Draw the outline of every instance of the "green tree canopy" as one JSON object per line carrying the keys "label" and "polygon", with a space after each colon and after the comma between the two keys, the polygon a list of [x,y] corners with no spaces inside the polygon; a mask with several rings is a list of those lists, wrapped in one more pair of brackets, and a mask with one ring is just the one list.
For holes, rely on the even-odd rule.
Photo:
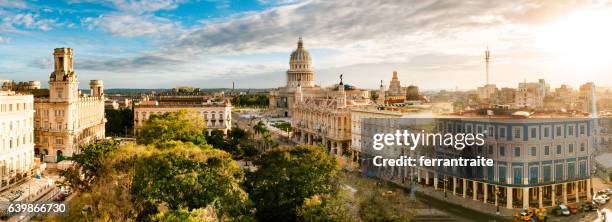
{"label": "green tree canopy", "polygon": [[198,145],[207,143],[204,136],[205,134],[206,123],[202,116],[196,114],[196,113],[185,110],[183,110],[176,112],[170,112],[159,115],[151,115],[140,130],[136,141],[141,144],[160,144],[171,141],[191,142]]}
{"label": "green tree canopy", "polygon": [[133,110],[125,108],[127,109],[121,109],[117,110],[113,109],[105,109],[105,116],[107,120],[105,127],[105,131],[107,135],[116,136],[121,135],[125,135],[132,132],[133,128]]}
{"label": "green tree canopy", "polygon": [[67,159],[74,161],[74,165],[67,169],[61,170],[59,174],[64,178],[61,185],[69,186],[75,189],[89,191],[92,183],[99,177],[102,176],[100,172],[103,164],[102,162],[104,158],[114,150],[118,149],[118,143],[113,140],[108,140],[81,146],[80,153],[75,154]]}
{"label": "green tree canopy", "polygon": [[322,195],[334,193],[337,188],[338,168],[335,158],[329,155],[321,147],[307,146],[299,146],[297,147],[284,147],[277,149],[271,150],[263,154],[261,159],[256,161],[259,169],[248,176],[247,185],[251,200],[253,201],[256,208],[256,217],[261,221],[271,221],[280,218],[288,220],[295,220],[299,218],[297,213],[299,208],[303,203],[305,199],[318,195]]}
{"label": "green tree canopy", "polygon": [[239,184],[243,179],[243,173],[237,164],[228,153],[220,150],[212,149],[203,150],[196,146],[184,146],[171,149],[165,149],[143,158],[136,167],[131,189],[131,194],[137,202],[161,202],[165,204],[172,210],[183,208],[190,210],[212,205],[217,209],[220,216],[237,215],[244,211],[247,195],[241,188]]}

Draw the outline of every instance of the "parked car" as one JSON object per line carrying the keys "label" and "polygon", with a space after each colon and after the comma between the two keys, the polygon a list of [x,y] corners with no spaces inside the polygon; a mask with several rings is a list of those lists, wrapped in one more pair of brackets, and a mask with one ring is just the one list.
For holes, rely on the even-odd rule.
{"label": "parked car", "polygon": [[611,199],[610,198],[607,194],[601,194],[603,195],[599,195],[597,196],[603,199],[607,202]]}
{"label": "parked car", "polygon": [[567,207],[569,210],[571,214],[577,214],[578,212],[578,207],[577,209],[576,205],[567,205]]}
{"label": "parked car", "polygon": [[555,209],[555,211],[556,215],[560,216],[564,215],[562,216],[569,216],[571,214],[570,211],[566,205],[562,204],[560,205],[558,205]]}
{"label": "parked car", "polygon": [[62,193],[61,192],[53,199],[56,201],[60,202],[65,200],[66,196]]}
{"label": "parked car", "polygon": [[612,195],[612,188],[609,188],[605,189],[605,190],[608,195]]}
{"label": "parked car", "polygon": [[596,211],[598,207],[597,206],[595,203],[591,202],[592,203],[586,203],[582,204],[580,209],[584,212],[595,211]]}
{"label": "parked car", "polygon": [[604,198],[600,196],[597,196],[593,198],[593,202],[594,202],[601,205],[606,203],[607,202],[605,198],[604,200]]}

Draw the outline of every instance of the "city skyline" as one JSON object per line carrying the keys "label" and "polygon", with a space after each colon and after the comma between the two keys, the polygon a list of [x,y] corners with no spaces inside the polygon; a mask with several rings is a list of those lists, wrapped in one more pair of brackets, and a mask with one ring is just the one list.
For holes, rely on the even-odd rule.
{"label": "city skyline", "polygon": [[[343,73],[348,84],[375,89],[381,79],[388,82],[394,69],[404,85],[414,84],[424,89],[474,88],[485,84],[484,50],[489,46],[492,56],[490,82],[500,87],[514,87],[525,79],[530,82],[543,78],[553,86],[567,84],[576,87],[591,80],[600,86],[611,86],[612,82],[607,77],[612,69],[606,54],[612,47],[608,40],[612,34],[599,27],[612,22],[611,3],[598,1],[580,3],[523,1],[519,4],[502,2],[460,2],[428,1],[415,3],[405,1],[378,3],[363,1],[339,2],[299,1],[258,1],[244,2],[214,1],[192,2],[162,0],[144,3],[139,1],[99,1],[92,0],[45,3],[22,1],[0,1],[0,67],[0,79],[12,79],[17,81],[38,80],[45,85],[52,68],[52,57],[48,50],[59,47],[72,47],[75,51],[75,69],[81,79],[103,79],[107,88],[169,88],[182,85],[207,88],[230,88],[233,80],[238,88],[274,88],[284,83],[288,57],[298,37],[303,36],[305,46],[312,53],[314,70],[317,76],[316,84],[326,86],[336,83],[338,74]],[[87,82],[81,82],[81,88],[86,88]]]}

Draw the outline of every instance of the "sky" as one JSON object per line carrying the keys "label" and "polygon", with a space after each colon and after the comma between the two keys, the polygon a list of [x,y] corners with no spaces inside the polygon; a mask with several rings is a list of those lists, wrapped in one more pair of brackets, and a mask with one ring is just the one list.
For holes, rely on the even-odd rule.
{"label": "sky", "polygon": [[337,83],[339,74],[344,74],[344,82],[363,88],[376,88],[381,79],[387,85],[395,69],[403,85],[416,85],[423,89],[469,89],[485,84],[484,52],[487,47],[491,50],[490,82],[500,87],[516,87],[519,82],[546,79],[553,88],[565,83],[575,87],[591,80],[599,86],[612,86],[612,28],[612,1],[571,0],[539,1],[535,0],[499,1],[395,0],[376,1],[366,0],[315,1],[271,0],[90,0],[48,1],[0,0],[0,78],[18,81],[39,80],[45,85],[52,70],[52,52],[54,48],[69,47],[74,49],[75,68],[82,88],[86,88],[90,79],[102,79],[106,88],[171,88],[177,86],[191,86],[203,88],[231,87],[234,81],[237,88],[270,88],[284,85],[290,52],[295,49],[298,37],[303,37],[305,46],[312,55],[316,84],[326,86]]}

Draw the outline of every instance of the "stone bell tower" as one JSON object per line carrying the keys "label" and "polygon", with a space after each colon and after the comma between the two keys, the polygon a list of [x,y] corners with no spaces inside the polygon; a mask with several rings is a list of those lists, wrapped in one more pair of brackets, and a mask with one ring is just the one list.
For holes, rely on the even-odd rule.
{"label": "stone bell tower", "polygon": [[53,53],[54,57],[54,71],[51,73],[49,81],[49,90],[50,94],[49,97],[51,102],[74,102],[78,100],[78,87],[79,83],[76,75],[73,68],[73,50],[70,48],[56,48]]}

